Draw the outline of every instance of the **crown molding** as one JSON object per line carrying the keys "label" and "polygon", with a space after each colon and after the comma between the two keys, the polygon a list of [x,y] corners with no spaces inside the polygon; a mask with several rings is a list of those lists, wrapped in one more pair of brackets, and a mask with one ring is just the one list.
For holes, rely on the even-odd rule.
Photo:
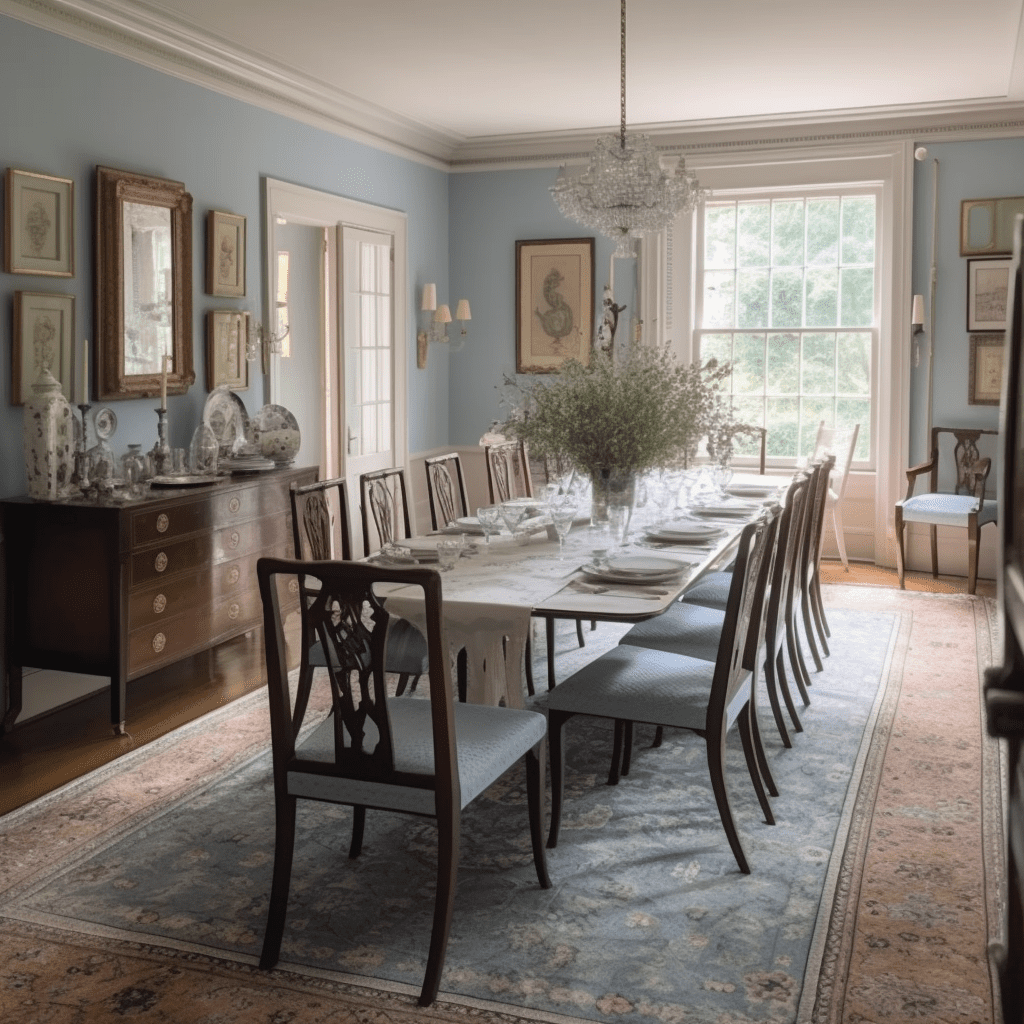
{"label": "crown molding", "polygon": [[[598,134],[617,134],[617,125],[602,131],[587,130],[465,138],[437,126],[416,122],[216,37],[198,33],[164,11],[137,0],[0,0],[0,13],[357,142],[445,171],[462,172],[547,167],[587,161]],[[805,112],[773,118],[737,118],[712,121],[630,126],[631,131],[646,131],[664,153],[717,153],[886,141],[949,141],[1024,136],[1024,101],[1014,100],[891,108]]]}

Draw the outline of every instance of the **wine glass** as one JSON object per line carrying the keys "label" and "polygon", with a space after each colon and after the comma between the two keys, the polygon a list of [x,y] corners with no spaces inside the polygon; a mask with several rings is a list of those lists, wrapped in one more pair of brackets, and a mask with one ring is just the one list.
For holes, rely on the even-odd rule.
{"label": "wine glass", "polygon": [[477,509],[477,518],[485,537],[485,543],[489,545],[490,537],[492,533],[499,534],[502,520],[500,506],[485,506]]}
{"label": "wine glass", "polygon": [[514,502],[506,502],[497,507],[501,519],[512,535],[515,536],[516,530],[525,517],[527,512],[527,507],[522,504]]}
{"label": "wine glass", "polygon": [[564,559],[564,541],[578,512],[578,507],[573,501],[563,501],[557,503],[553,503],[549,506],[548,511],[559,540],[559,560]]}

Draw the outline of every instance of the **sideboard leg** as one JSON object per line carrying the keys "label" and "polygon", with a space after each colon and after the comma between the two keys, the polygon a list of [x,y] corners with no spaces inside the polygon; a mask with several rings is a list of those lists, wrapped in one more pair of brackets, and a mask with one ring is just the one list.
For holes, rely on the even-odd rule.
{"label": "sideboard leg", "polygon": [[13,727],[23,708],[23,674],[21,665],[9,665],[7,669],[7,707],[3,714],[2,722],[0,722],[0,733],[9,732]]}

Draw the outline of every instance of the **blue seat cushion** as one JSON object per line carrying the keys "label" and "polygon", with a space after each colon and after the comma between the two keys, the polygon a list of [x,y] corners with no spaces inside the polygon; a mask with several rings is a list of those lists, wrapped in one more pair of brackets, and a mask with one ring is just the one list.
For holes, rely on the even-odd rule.
{"label": "blue seat cushion", "polygon": [[619,645],[589,664],[548,693],[547,702],[548,709],[699,730],[706,728],[708,701],[715,667],[713,663],[681,655],[629,645]]}
{"label": "blue seat cushion", "polygon": [[[464,807],[546,736],[545,715],[534,711],[456,702],[453,706],[462,808]],[[329,800],[427,814],[434,814],[433,791],[294,771],[289,773],[289,793]],[[388,698],[396,771],[427,776],[435,774],[430,700],[412,697]],[[332,764],[335,757],[334,718],[330,715],[296,747],[297,757]],[[375,742],[375,727],[368,721],[368,744]]]}
{"label": "blue seat cushion", "polygon": [[662,614],[639,623],[633,627],[621,638],[620,643],[686,655],[700,660],[713,662],[717,660],[725,618],[725,612],[717,608],[677,601]]}
{"label": "blue seat cushion", "polygon": [[729,592],[731,588],[733,577],[731,572],[727,571],[711,572],[686,592],[684,596],[684,602],[723,610],[727,607]]}
{"label": "blue seat cushion", "polygon": [[[936,493],[927,493],[909,498],[897,503],[903,510],[903,521],[967,528],[969,514],[978,510],[978,499],[972,496]],[[978,526],[997,521],[997,501],[986,499],[978,517]]]}

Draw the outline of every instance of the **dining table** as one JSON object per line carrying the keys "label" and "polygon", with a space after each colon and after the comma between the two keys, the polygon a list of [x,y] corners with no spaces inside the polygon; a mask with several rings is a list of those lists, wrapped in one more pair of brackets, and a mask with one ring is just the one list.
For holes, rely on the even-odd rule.
{"label": "dining table", "polygon": [[[788,481],[751,475],[749,483],[736,476],[728,493],[675,509],[633,508],[623,539],[611,536],[607,528],[592,526],[585,506],[561,546],[541,500],[515,533],[478,536],[471,521],[401,542],[401,552],[379,553],[371,558],[390,564],[438,565],[437,545],[458,535],[465,539],[452,568],[442,572],[443,625],[450,650],[467,652],[467,701],[520,708],[525,706],[524,670],[527,642],[534,618],[546,620],[549,687],[555,684],[554,623],[561,618],[632,624],[661,614],[707,574],[728,564],[743,526],[777,496]],[[382,592],[388,612],[425,629],[424,606],[420,589],[398,585]]]}

